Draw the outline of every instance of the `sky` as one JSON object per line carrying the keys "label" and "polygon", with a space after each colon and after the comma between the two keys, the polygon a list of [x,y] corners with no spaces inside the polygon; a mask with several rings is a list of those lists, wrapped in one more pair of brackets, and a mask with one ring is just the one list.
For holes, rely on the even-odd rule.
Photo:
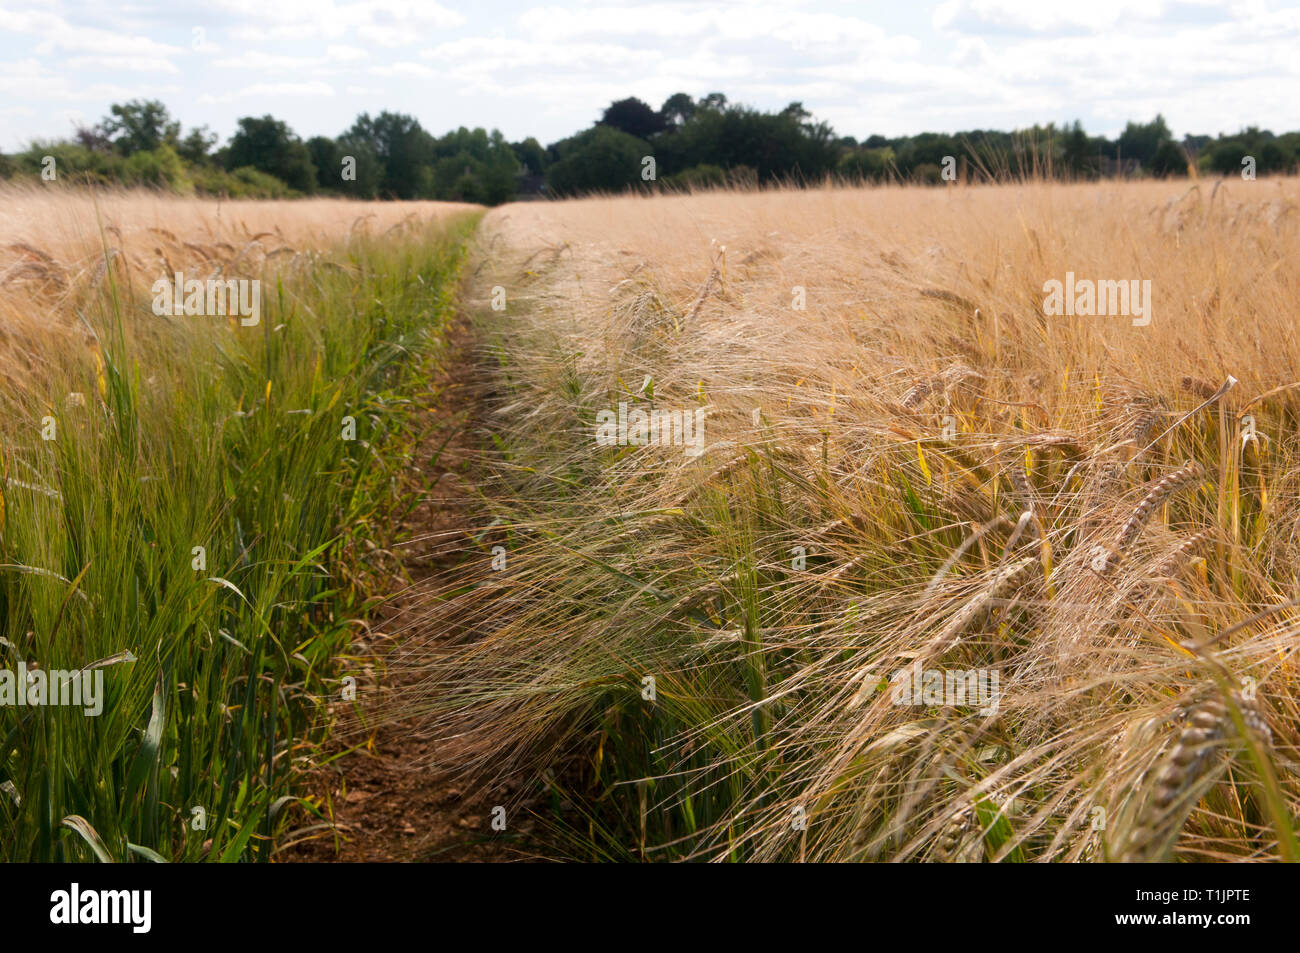
{"label": "sky", "polygon": [[1128,120],[1145,121],[1162,112],[1175,134],[1233,132],[1253,124],[1280,132],[1300,129],[1300,1],[1262,0],[947,0],[929,4],[904,0],[692,0],[686,2],[474,0],[213,0],[199,5],[169,0],[0,0],[0,151],[14,151],[37,139],[63,138],[106,115],[110,104],[136,98],[161,99],[185,129],[204,124],[227,140],[240,116],[273,114],[303,137],[340,134],[361,112],[396,111],[413,115],[434,135],[459,126],[498,128],[512,141],[535,135],[544,145],[588,127],[611,101],[634,95],[657,107],[672,93],[724,92],[731,101],[774,110],[796,100],[843,136],[898,135],[1082,121],[1089,133],[1115,136]]}

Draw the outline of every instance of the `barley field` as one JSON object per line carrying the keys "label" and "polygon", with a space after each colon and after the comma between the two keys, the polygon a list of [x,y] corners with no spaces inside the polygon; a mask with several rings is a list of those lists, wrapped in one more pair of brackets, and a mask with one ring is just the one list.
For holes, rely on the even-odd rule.
{"label": "barley field", "polygon": [[[463,769],[491,784],[515,775],[535,779],[552,851],[582,860],[1080,861],[1297,859],[1297,558],[1300,554],[1300,344],[1295,335],[1300,295],[1300,187],[1294,179],[716,192],[503,206],[483,219],[467,305],[475,314],[485,392],[485,522],[461,571],[425,587],[422,625],[451,635],[406,662],[423,680],[401,698],[433,734],[467,739]],[[1046,282],[1150,281],[1147,314],[1045,314]],[[686,440],[669,426],[685,416],[704,421]]]}
{"label": "barley field", "polygon": [[[9,861],[324,860],[365,837],[396,843],[455,809],[472,815],[420,849],[493,842],[493,858],[606,861],[1259,861],[1300,859],[1296,649],[1300,623],[1300,341],[1300,181],[1261,180],[737,189],[510,204],[488,211],[459,203],[217,202],[139,192],[7,187],[0,195],[0,654],[5,666],[104,674],[103,712],[0,705],[0,856]],[[159,315],[150,288],[175,273],[261,283],[260,317]],[[391,773],[360,774],[378,745]],[[1053,281],[1070,300],[1064,311],[1048,303]]]}

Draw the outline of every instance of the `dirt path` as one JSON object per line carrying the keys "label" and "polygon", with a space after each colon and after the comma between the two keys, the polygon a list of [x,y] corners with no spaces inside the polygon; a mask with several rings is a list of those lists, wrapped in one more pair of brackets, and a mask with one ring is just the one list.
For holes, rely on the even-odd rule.
{"label": "dirt path", "polygon": [[475,428],[484,384],[476,364],[473,331],[463,315],[450,331],[447,351],[420,412],[416,462],[426,468],[432,487],[405,520],[394,553],[414,585],[404,589],[395,578],[395,593],[371,615],[368,648],[374,659],[375,679],[358,686],[369,729],[349,712],[341,713],[334,751],[360,745],[322,770],[310,792],[322,799],[322,811],[333,818],[332,830],[308,816],[287,838],[277,860],[326,862],[423,861],[515,861],[529,858],[521,845],[532,831],[526,818],[514,825],[510,839],[491,831],[491,806],[509,797],[513,789],[507,782],[504,790],[472,791],[454,775],[459,757],[455,745],[427,738],[427,716],[383,723],[377,718],[402,687],[418,679],[417,657],[440,637],[421,621],[422,592],[457,573],[475,525],[476,505],[472,486],[481,468]]}

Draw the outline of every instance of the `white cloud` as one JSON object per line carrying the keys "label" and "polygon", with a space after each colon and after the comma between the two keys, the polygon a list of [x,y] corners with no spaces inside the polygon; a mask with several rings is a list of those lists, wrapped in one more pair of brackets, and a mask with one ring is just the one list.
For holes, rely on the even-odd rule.
{"label": "white cloud", "polygon": [[113,56],[83,56],[71,58],[65,62],[68,68],[74,70],[84,70],[99,69],[132,72],[161,72],[175,74],[180,72],[177,66],[169,60],[153,57]]}
{"label": "white cloud", "polygon": [[467,18],[433,0],[363,0],[349,3],[338,0],[285,0],[273,3],[262,0],[216,0],[212,7],[234,15],[246,23],[231,31],[240,40],[250,42],[272,39],[300,40],[304,38],[323,38],[335,40],[364,40],[383,47],[401,47],[429,41],[431,34],[464,24]]}
{"label": "white cloud", "polygon": [[223,68],[257,72],[295,72],[319,66],[325,62],[324,57],[305,57],[287,56],[255,50],[249,50],[235,57],[219,59],[215,64]]}
{"label": "white cloud", "polygon": [[1094,0],[1076,5],[1030,0],[947,0],[933,9],[829,0],[448,0],[214,0],[179,17],[170,2],[135,0],[122,9],[104,10],[90,0],[0,0],[6,6],[0,36],[0,149],[39,135],[66,135],[64,114],[75,107],[95,117],[123,98],[162,98],[186,126],[206,123],[227,135],[244,111],[271,112],[305,135],[337,132],[358,106],[412,113],[432,131],[464,124],[502,127],[509,137],[551,141],[587,126],[608,102],[634,94],[657,106],[669,93],[723,91],[734,101],[774,109],[796,99],[843,134],[951,131],[1081,119],[1090,132],[1113,134],[1129,119],[1145,120],[1161,110],[1176,132],[1220,132],[1255,123],[1282,131],[1300,127],[1293,91],[1300,86],[1300,10],[1288,0]]}
{"label": "white cloud", "polygon": [[372,67],[367,72],[372,75],[384,77],[403,76],[431,77],[437,74],[428,66],[412,62],[400,62],[388,65]]}
{"label": "white cloud", "polygon": [[199,97],[199,102],[213,104],[231,102],[235,100],[254,98],[289,97],[329,97],[334,95],[334,88],[323,82],[309,82],[307,83],[261,83],[249,85],[237,90],[219,94],[209,94]]}
{"label": "white cloud", "polygon": [[524,12],[517,21],[521,31],[533,41],[565,41],[581,38],[636,38],[651,37],[683,40],[703,37],[726,41],[774,40],[799,50],[834,49],[875,50],[892,49],[918,50],[919,44],[908,36],[891,36],[882,28],[861,17],[816,12],[784,3],[651,3],[626,6],[535,7]]}
{"label": "white cloud", "polygon": [[933,18],[935,29],[954,29],[973,32],[984,28],[1004,31],[1041,33],[1056,30],[1081,30],[1092,31],[1157,19],[1171,4],[1162,0],[1090,0],[1086,3],[1070,4],[1053,4],[1035,0],[948,0],[937,8]]}
{"label": "white cloud", "polygon": [[40,38],[33,51],[43,57],[58,52],[88,53],[93,54],[165,57],[184,52],[183,48],[157,42],[148,37],[125,34],[93,27],[80,27],[72,25],[60,16],[52,12],[27,10],[23,11],[6,11],[4,25],[7,30]]}
{"label": "white cloud", "polygon": [[544,42],[502,38],[468,38],[447,43],[420,52],[420,57],[445,64],[452,68],[477,73],[492,73],[505,70],[521,70],[544,66],[565,68],[577,72],[593,72],[606,69],[645,69],[664,60],[664,54],[657,50],[634,49],[617,44]]}
{"label": "white cloud", "polygon": [[362,48],[344,45],[328,45],[327,50],[327,55],[330,60],[341,62],[353,62],[369,58],[369,51]]}

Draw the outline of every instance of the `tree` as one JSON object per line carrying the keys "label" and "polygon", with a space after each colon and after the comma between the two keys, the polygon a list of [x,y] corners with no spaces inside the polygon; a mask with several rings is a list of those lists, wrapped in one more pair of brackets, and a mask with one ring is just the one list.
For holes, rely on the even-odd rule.
{"label": "tree", "polygon": [[942,169],[946,157],[950,156],[955,157],[962,153],[963,149],[958,137],[937,133],[921,133],[904,141],[897,150],[897,165],[900,172],[904,177],[910,177],[923,166],[927,167],[924,178],[929,175],[928,167],[933,167],[938,170]]}
{"label": "tree", "polygon": [[100,124],[104,134],[111,138],[118,151],[127,156],[139,151],[152,151],[165,143],[175,147],[181,123],[171,119],[167,109],[162,102],[155,100],[133,100],[123,104],[110,105],[110,113]]}
{"label": "tree", "polygon": [[1118,140],[1118,148],[1123,157],[1135,159],[1145,168],[1149,168],[1162,144],[1172,140],[1172,136],[1162,115],[1158,115],[1152,122],[1145,124],[1129,122]]}
{"label": "tree", "polygon": [[545,151],[536,138],[530,137],[522,142],[510,144],[517,160],[530,174],[539,175],[545,171]]}
{"label": "tree", "polygon": [[[329,187],[336,189],[351,197],[365,199],[375,199],[379,194],[383,172],[381,161],[368,141],[345,132],[336,140],[338,149],[337,161],[332,168],[321,167],[317,174],[319,183],[330,183]],[[354,178],[344,178],[345,168]]]}
{"label": "tree", "polygon": [[560,158],[549,166],[546,174],[549,187],[558,194],[578,194],[595,190],[618,191],[640,182],[643,158],[651,154],[649,143],[606,125],[598,126],[553,146]]}
{"label": "tree", "polygon": [[[765,183],[778,180],[819,178],[835,168],[840,151],[828,124],[807,122],[807,115],[797,103],[779,113],[764,113],[744,106],[702,107],[674,135],[656,138],[655,147],[664,174],[674,174],[696,166],[715,165],[728,170],[743,166],[753,169],[759,181]],[[726,98],[716,93],[718,102]]]}
{"label": "tree", "polygon": [[218,140],[218,135],[209,131],[206,125],[192,129],[176,146],[176,151],[180,157],[193,164],[204,164],[209,158],[209,152]]}
{"label": "tree", "polygon": [[1292,148],[1271,138],[1259,144],[1258,157],[1258,170],[1264,174],[1289,172],[1295,166],[1296,156]]}
{"label": "tree", "polygon": [[74,131],[74,142],[83,148],[102,155],[112,154],[113,149],[113,142],[104,130],[103,126],[99,124],[89,126],[77,124]]}
{"label": "tree", "polygon": [[259,118],[245,117],[238,120],[238,129],[229,144],[225,160],[228,169],[252,167],[278,178],[291,188],[304,193],[314,192],[316,187],[316,172],[308,150],[284,122],[273,118],[269,114]]}
{"label": "tree", "polygon": [[121,177],[126,184],[160,187],[183,193],[191,192],[193,187],[180,157],[170,145],[164,143],[156,149],[136,151],[123,162]]}
{"label": "tree", "polygon": [[837,165],[837,173],[851,181],[880,181],[888,176],[895,162],[895,156],[892,149],[885,147],[874,149],[858,149],[842,155]]}
{"label": "tree", "polygon": [[1182,148],[1170,139],[1161,142],[1150,164],[1150,169],[1153,174],[1159,176],[1186,175],[1188,168],[1188,159]]}
{"label": "tree", "polygon": [[1066,171],[1074,177],[1088,177],[1095,169],[1095,152],[1080,122],[1076,119],[1072,126],[1066,131],[1063,142],[1062,161]]}
{"label": "tree", "polygon": [[384,197],[411,199],[432,196],[433,183],[431,170],[435,156],[435,140],[414,117],[385,111],[372,118],[367,113],[359,116],[347,134],[351,141],[365,143],[380,163],[379,194]]}
{"label": "tree", "polygon": [[[499,204],[514,195],[521,166],[514,146],[506,142],[499,130],[469,129],[462,127],[435,141],[435,152],[439,157],[431,172],[433,194],[436,198],[474,202],[491,205]],[[533,158],[540,162],[542,151],[540,145],[532,140],[536,153]]]}
{"label": "tree", "polygon": [[802,102],[791,102],[791,103],[781,111],[779,115],[788,117],[793,119],[798,123],[803,124],[812,118],[812,114],[804,108]]}
{"label": "tree", "polygon": [[307,140],[304,144],[311,159],[315,174],[317,190],[339,191],[343,182],[342,176],[344,169],[338,143],[332,138],[325,136],[316,136]]}
{"label": "tree", "polygon": [[1249,156],[1255,159],[1256,173],[1260,175],[1288,172],[1295,168],[1300,137],[1293,133],[1278,138],[1268,130],[1261,130],[1257,127],[1250,127],[1235,135],[1223,137],[1205,149],[1200,162],[1213,171],[1223,174],[1237,174],[1241,172],[1243,158]]}
{"label": "tree", "polygon": [[660,115],[668,129],[677,129],[691,119],[696,111],[696,105],[693,99],[686,93],[680,92],[674,94],[666,99],[660,110]]}
{"label": "tree", "polygon": [[664,117],[642,101],[633,97],[612,103],[604,112],[599,124],[611,127],[632,136],[647,140],[653,135],[664,130],[667,126]]}

